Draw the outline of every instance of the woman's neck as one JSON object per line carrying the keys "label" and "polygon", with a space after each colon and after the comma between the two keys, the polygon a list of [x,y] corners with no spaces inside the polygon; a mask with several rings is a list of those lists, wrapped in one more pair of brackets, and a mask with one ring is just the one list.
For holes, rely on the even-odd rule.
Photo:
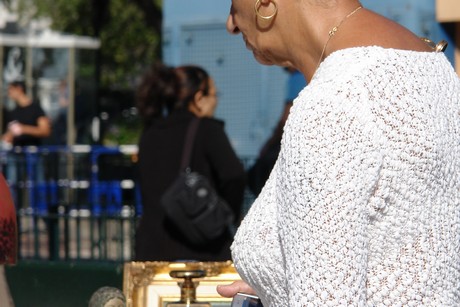
{"label": "woman's neck", "polygon": [[23,95],[19,97],[18,98],[17,102],[20,107],[25,107],[29,106],[32,102],[31,97],[30,99],[27,95]]}

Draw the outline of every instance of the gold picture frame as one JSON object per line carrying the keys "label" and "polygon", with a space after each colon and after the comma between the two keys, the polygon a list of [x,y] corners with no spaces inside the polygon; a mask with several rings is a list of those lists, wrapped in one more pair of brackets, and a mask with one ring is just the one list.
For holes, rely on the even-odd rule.
{"label": "gold picture frame", "polygon": [[133,262],[125,263],[123,277],[123,291],[126,297],[126,307],[165,307],[166,303],[179,301],[180,297],[180,289],[177,283],[179,281],[169,276],[169,272],[175,270],[202,270],[206,272],[206,277],[196,279],[199,284],[196,290],[196,295],[197,301],[211,303],[213,307],[230,307],[231,299],[221,297],[216,290],[216,286],[220,284],[227,284],[240,279],[240,278],[231,261],[221,262],[161,262],[154,261],[150,262]]}

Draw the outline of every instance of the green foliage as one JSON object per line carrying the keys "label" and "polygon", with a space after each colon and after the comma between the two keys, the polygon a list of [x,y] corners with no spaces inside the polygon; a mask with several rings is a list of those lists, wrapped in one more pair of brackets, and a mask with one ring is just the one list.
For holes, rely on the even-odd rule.
{"label": "green foliage", "polygon": [[[96,75],[99,81],[99,93],[133,92],[135,82],[148,66],[160,57],[161,49],[161,12],[162,0],[18,0],[17,12],[23,23],[36,18],[49,18],[53,30],[65,33],[100,38],[101,46],[97,56],[98,70],[94,71],[94,66],[89,65],[90,61],[81,61],[77,67],[79,76],[90,79]],[[125,118],[116,112],[110,112],[111,119],[103,138],[104,144],[136,144],[141,129],[139,119],[134,117]],[[109,95],[106,100],[110,106],[117,105],[118,101]],[[132,104],[133,97],[123,97],[125,106]],[[0,0],[5,5],[11,9],[12,0]],[[99,104],[98,108],[103,108]]]}
{"label": "green foliage", "polygon": [[37,16],[43,16],[51,18],[53,28],[59,31],[80,35],[94,36],[95,34],[92,27],[91,16],[92,16],[91,11],[92,6],[88,4],[88,0],[41,0],[37,1],[33,1],[36,7]]}
{"label": "green foliage", "polygon": [[140,136],[142,127],[138,118],[133,119],[119,118],[116,122],[112,123],[104,135],[102,143],[107,146],[114,146],[122,144],[137,144],[139,136]]}
{"label": "green foliage", "polygon": [[[19,0],[19,14],[24,16],[39,17],[49,17],[52,21],[52,28],[57,31],[79,35],[98,37],[101,41],[100,57],[99,58],[101,87],[123,89],[131,88],[135,79],[142,73],[144,68],[159,58],[161,46],[160,47],[161,20],[154,23],[150,20],[151,16],[161,16],[161,1],[157,0],[45,0]],[[145,8],[146,2],[148,7],[155,10],[156,15],[141,9],[142,4]],[[32,1],[34,9],[30,9]],[[0,0],[6,2],[10,0]]]}
{"label": "green foliage", "polygon": [[103,58],[110,59],[111,65],[103,65],[101,73],[101,78],[102,84],[115,86],[123,88],[132,84],[134,79],[142,72],[143,68],[147,66],[157,58],[157,50],[160,46],[160,36],[153,29],[147,28],[143,22],[145,19],[144,13],[133,4],[128,1],[116,0],[112,0],[110,8],[110,15],[115,17],[110,19],[106,28],[111,30],[109,31],[105,30],[101,32],[100,38],[104,46],[101,50]]}

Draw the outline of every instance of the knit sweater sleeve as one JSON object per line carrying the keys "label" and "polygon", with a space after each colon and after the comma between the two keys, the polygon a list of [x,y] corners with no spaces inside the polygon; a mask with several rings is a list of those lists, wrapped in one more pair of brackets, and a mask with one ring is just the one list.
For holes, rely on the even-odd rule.
{"label": "knit sweater sleeve", "polygon": [[352,87],[339,89],[336,95],[316,95],[327,90],[328,85],[316,87],[302,103],[297,102],[287,127],[280,160],[279,176],[286,179],[278,183],[283,201],[277,208],[279,235],[280,243],[284,252],[284,259],[289,301],[288,305],[293,306],[362,305],[366,303],[366,278],[368,249],[369,202],[378,183],[382,157],[373,134],[372,124],[365,115],[365,106],[358,106],[356,94]]}
{"label": "knit sweater sleeve", "polygon": [[277,306],[369,306],[392,305],[457,306],[460,298],[460,247],[459,190],[460,186],[459,141],[459,98],[460,81],[443,54],[411,52],[370,47],[346,50],[326,59],[320,67],[317,74],[295,101],[285,127],[279,158],[267,183],[238,230],[232,249],[235,266],[240,274],[255,290],[266,307]]}
{"label": "knit sweater sleeve", "polygon": [[344,88],[338,96],[318,95],[329,85],[315,87],[315,91],[307,90],[297,99],[285,128],[282,147],[279,158],[267,183],[246,217],[233,245],[233,253],[236,266],[243,278],[251,284],[263,299],[264,306],[292,306],[363,305],[366,301],[366,266],[368,254],[368,244],[367,229],[369,221],[369,201],[378,183],[382,156],[374,140],[378,138],[362,107],[357,112],[355,100],[343,99],[353,93]]}

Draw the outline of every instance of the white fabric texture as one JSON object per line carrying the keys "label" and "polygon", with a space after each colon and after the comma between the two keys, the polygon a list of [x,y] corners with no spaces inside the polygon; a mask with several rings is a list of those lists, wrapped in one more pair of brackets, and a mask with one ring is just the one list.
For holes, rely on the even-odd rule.
{"label": "white fabric texture", "polygon": [[460,80],[444,54],[387,49],[374,46],[347,49],[335,52],[325,59],[309,84],[295,100],[285,127],[280,155],[268,181],[241,224],[232,247],[233,260],[240,275],[256,290],[265,307],[320,306],[460,306]]}

